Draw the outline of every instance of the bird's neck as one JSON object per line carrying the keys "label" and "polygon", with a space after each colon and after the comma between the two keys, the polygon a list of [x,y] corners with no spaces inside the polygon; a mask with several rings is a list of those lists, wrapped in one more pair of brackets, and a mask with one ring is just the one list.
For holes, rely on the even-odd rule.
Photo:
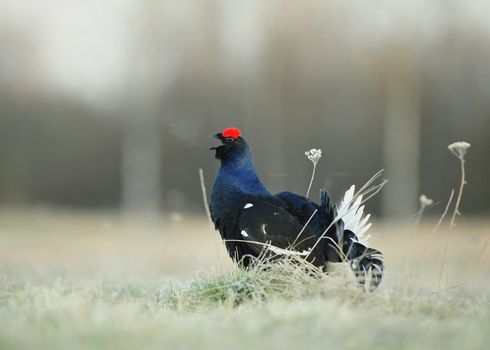
{"label": "bird's neck", "polygon": [[247,156],[230,160],[222,163],[216,181],[216,186],[219,186],[223,191],[238,192],[255,195],[259,195],[270,194],[260,180],[256,172],[255,166],[251,157]]}

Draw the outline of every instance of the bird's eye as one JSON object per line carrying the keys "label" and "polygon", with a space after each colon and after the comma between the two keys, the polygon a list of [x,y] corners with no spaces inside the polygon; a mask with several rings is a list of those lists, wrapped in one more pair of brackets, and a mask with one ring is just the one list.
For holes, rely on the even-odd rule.
{"label": "bird's eye", "polygon": [[227,137],[225,140],[227,141],[225,142],[233,142],[234,140],[235,139],[231,137]]}

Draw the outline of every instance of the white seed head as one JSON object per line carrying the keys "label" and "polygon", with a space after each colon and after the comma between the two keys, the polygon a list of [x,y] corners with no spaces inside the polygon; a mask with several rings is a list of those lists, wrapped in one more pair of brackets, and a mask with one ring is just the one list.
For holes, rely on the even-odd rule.
{"label": "white seed head", "polygon": [[322,153],[321,149],[316,149],[314,148],[310,150],[305,152],[305,156],[312,162],[316,165],[322,156]]}
{"label": "white seed head", "polygon": [[471,144],[463,141],[461,142],[455,142],[449,145],[448,148],[455,156],[461,160],[463,160],[467,150],[471,147]]}
{"label": "white seed head", "polygon": [[426,195],[422,194],[419,198],[420,203],[422,207],[424,207],[429,206],[433,204],[433,200],[427,197]]}

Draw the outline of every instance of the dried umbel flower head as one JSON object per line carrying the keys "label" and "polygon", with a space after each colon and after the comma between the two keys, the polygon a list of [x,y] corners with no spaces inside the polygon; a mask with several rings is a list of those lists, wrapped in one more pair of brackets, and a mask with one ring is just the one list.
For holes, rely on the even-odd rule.
{"label": "dried umbel flower head", "polygon": [[452,234],[455,223],[456,216],[460,214],[459,209],[461,202],[464,187],[466,184],[466,180],[465,161],[464,157],[467,151],[471,146],[469,143],[463,141],[461,142],[455,142],[449,145],[448,148],[460,161],[461,173],[461,179],[458,194],[454,208],[451,218],[450,225],[450,230],[445,243],[443,257],[441,265],[438,284],[438,288],[440,287],[443,276],[444,269],[448,250],[449,240]]}
{"label": "dried umbel flower head", "polygon": [[305,152],[306,157],[313,163],[313,170],[309,185],[306,193],[306,197],[308,197],[312,186],[315,175],[317,163],[318,163],[322,155],[322,153],[321,149],[317,149],[313,148],[308,151]]}
{"label": "dried umbel flower head", "polygon": [[420,203],[421,207],[425,207],[424,208],[433,204],[433,200],[429,198],[424,194],[422,194],[419,198]]}
{"label": "dried umbel flower head", "polygon": [[463,141],[461,142],[455,142],[449,145],[448,148],[455,156],[461,160],[463,160],[467,150],[471,147],[471,144]]}
{"label": "dried umbel flower head", "polygon": [[312,162],[316,165],[322,156],[322,153],[321,149],[316,149],[314,148],[310,150],[305,152],[306,157]]}

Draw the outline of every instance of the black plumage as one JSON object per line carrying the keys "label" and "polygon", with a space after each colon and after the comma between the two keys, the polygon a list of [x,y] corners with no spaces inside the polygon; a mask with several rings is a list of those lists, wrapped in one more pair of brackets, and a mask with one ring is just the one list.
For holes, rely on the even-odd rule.
{"label": "black plumage", "polygon": [[361,284],[371,290],[377,287],[381,281],[384,266],[381,253],[360,243],[355,233],[345,228],[343,220],[337,218],[337,208],[332,202],[326,190],[320,189],[320,205],[305,197],[291,192],[284,192],[274,195],[269,192],[258,178],[249,147],[245,140],[241,137],[239,129],[231,128],[214,135],[223,144],[212,148],[216,153],[216,158],[222,162],[212,190],[210,208],[212,219],[223,240],[231,257],[245,267],[260,255],[280,256],[286,254],[293,254],[302,257],[316,266],[327,267],[329,263],[348,262]]}

